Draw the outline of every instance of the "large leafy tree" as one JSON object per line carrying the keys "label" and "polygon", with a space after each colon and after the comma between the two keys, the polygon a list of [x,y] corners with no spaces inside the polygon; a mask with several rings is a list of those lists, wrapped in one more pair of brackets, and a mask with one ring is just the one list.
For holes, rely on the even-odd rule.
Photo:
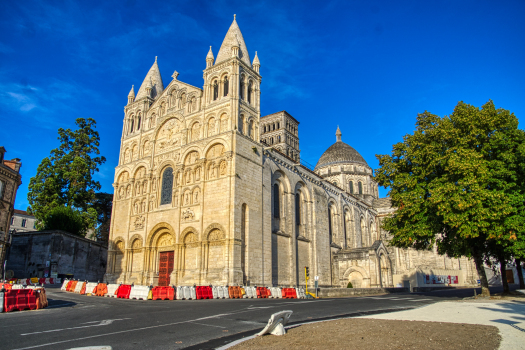
{"label": "large leafy tree", "polygon": [[395,246],[429,250],[436,243],[440,253],[453,257],[468,256],[473,258],[481,281],[483,295],[490,295],[483,263],[492,258],[504,261],[514,254],[524,242],[523,232],[525,215],[524,206],[525,201],[524,186],[525,133],[518,128],[518,119],[507,110],[496,108],[490,100],[481,109],[461,102],[455,108],[450,116],[440,117],[427,112],[418,115],[415,132],[404,136],[403,142],[395,144],[391,155],[377,155],[380,167],[376,172],[376,179],[381,186],[389,187],[393,205],[398,208],[394,215],[384,221],[384,228],[393,234],[391,243]]}
{"label": "large leafy tree", "polygon": [[77,118],[76,123],[78,128],[74,130],[61,128],[58,130],[60,146],[52,150],[50,156],[43,159],[37,170],[37,174],[30,180],[28,198],[30,206],[27,210],[38,219],[38,227],[42,229],[50,226],[46,222],[47,215],[53,208],[65,206],[80,212],[84,220],[84,229],[80,232],[85,232],[89,229],[95,229],[97,211],[91,207],[95,199],[95,192],[101,189],[100,183],[94,179],[95,173],[99,171],[99,167],[106,160],[103,156],[99,156],[100,152],[98,148],[100,143],[99,133],[95,130],[96,124],[94,119]]}
{"label": "large leafy tree", "polygon": [[97,227],[95,231],[95,236],[98,241],[108,242],[109,236],[111,218],[113,199],[113,194],[100,192],[95,194],[95,200],[93,203],[93,207],[97,213]]}

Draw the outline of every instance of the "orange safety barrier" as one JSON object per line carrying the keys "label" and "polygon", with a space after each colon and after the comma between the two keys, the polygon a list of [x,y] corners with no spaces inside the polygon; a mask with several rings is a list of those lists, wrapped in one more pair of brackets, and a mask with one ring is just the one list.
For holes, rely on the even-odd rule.
{"label": "orange safety barrier", "polygon": [[86,291],[86,288],[87,282],[83,282],[83,285],[81,289],[79,294],[81,295],[85,295]]}
{"label": "orange safety barrier", "polygon": [[14,290],[6,291],[4,295],[4,311],[7,312],[16,311],[16,310],[20,311],[28,309],[33,310],[37,308],[37,298],[35,293],[33,289],[18,289]]}
{"label": "orange safety barrier", "polygon": [[256,291],[257,298],[268,298],[270,295],[271,294],[267,287],[258,287],[257,286]]}
{"label": "orange safety barrier", "polygon": [[79,281],[70,281],[72,282],[68,283],[68,288],[67,286],[66,291],[70,292],[74,292],[75,289],[78,282]]}
{"label": "orange safety barrier", "polygon": [[167,286],[157,286],[152,289],[152,300],[174,300],[175,298],[175,292],[173,287]]}
{"label": "orange safety barrier", "polygon": [[46,293],[44,288],[39,288],[34,290],[34,291],[37,295],[36,300],[36,305],[37,305],[36,309],[40,309],[44,308],[48,306],[48,302]]}
{"label": "orange safety barrier", "polygon": [[107,292],[107,284],[103,283],[99,283],[97,286],[97,288],[95,294],[97,296],[101,296],[103,297]]}
{"label": "orange safety barrier", "polygon": [[237,286],[229,286],[228,289],[228,291],[230,299],[238,298],[242,298],[242,296],[241,287]]}
{"label": "orange safety barrier", "polygon": [[131,285],[125,285],[123,284],[119,286],[116,292],[118,298],[130,299],[129,298],[131,290]]}
{"label": "orange safety barrier", "polygon": [[0,289],[10,290],[12,289],[12,285],[9,283],[0,283]]}
{"label": "orange safety barrier", "polygon": [[283,288],[282,291],[282,298],[285,299],[297,299],[297,296],[295,288]]}

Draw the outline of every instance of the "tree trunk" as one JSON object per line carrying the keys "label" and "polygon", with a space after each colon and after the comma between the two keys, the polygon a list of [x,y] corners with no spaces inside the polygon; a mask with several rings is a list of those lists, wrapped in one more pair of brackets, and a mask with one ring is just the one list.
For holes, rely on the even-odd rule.
{"label": "tree trunk", "polygon": [[504,254],[499,254],[498,258],[500,265],[500,270],[502,281],[503,289],[503,293],[506,294],[510,293],[509,285],[507,280],[506,273],[506,261],[503,255]]}
{"label": "tree trunk", "polygon": [[523,275],[521,263],[521,259],[515,259],[519,282],[519,288],[521,289],[525,289],[525,285]]}
{"label": "tree trunk", "polygon": [[471,250],[472,250],[472,254],[481,283],[481,296],[484,297],[490,297],[490,292],[488,282],[483,264],[482,256],[481,252],[476,249],[477,248],[472,247]]}

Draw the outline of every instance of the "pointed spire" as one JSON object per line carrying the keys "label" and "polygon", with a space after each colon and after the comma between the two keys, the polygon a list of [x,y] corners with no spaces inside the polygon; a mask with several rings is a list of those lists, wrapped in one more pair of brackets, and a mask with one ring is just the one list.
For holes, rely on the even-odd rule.
{"label": "pointed spire", "polygon": [[245,43],[240,29],[236,21],[236,15],[234,15],[234,19],[225,37],[221,46],[215,62],[218,63],[231,58],[232,54],[232,47],[237,46],[239,47],[239,58],[247,64],[250,65],[250,60],[247,48]]}
{"label": "pointed spire", "polygon": [[257,54],[257,51],[256,51],[254,59],[252,65],[253,69],[258,73],[259,73],[260,66],[260,62]]}
{"label": "pointed spire", "polygon": [[[164,89],[162,79],[158,65],[157,61],[157,57],[156,55],[154,64],[152,65],[140,87],[136,97],[136,101],[141,98],[148,97],[155,98],[161,94]],[[151,92],[149,95],[146,90],[151,85]]]}
{"label": "pointed spire", "polygon": [[339,128],[339,126],[337,127],[336,136],[337,142],[342,142],[341,138],[342,134]]}
{"label": "pointed spire", "polygon": [[134,89],[134,85],[132,85],[132,87],[128,95],[128,104],[132,103],[134,101],[135,97]]}
{"label": "pointed spire", "polygon": [[208,53],[206,57],[206,68],[213,66],[214,62],[214,56],[212,51],[212,47],[211,45]]}

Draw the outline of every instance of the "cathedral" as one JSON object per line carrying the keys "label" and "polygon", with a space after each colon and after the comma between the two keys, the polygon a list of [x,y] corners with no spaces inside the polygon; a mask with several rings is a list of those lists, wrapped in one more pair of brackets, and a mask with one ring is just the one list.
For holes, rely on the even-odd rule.
{"label": "cathedral", "polygon": [[[429,283],[471,284],[478,278],[473,264],[468,258],[451,259],[436,252],[394,248],[388,245],[389,234],[381,229],[381,220],[395,211],[388,198],[378,198],[378,184],[373,180],[373,170],[356,150],[344,142],[342,133],[337,127],[335,143],[324,152],[314,169],[305,166],[300,162],[299,121],[285,111],[260,116],[261,65],[256,51],[253,62],[235,17],[215,57],[211,47],[205,59],[203,89],[178,80],[178,72],[165,87],[156,59],[136,93],[132,86],[125,108],[119,162],[115,170],[114,193],[106,282],[164,285],[233,285],[290,286],[305,285],[304,267],[309,267],[310,276],[317,276],[321,287],[346,287],[350,281],[354,287],[424,286]],[[449,276],[445,280],[435,276]]]}

